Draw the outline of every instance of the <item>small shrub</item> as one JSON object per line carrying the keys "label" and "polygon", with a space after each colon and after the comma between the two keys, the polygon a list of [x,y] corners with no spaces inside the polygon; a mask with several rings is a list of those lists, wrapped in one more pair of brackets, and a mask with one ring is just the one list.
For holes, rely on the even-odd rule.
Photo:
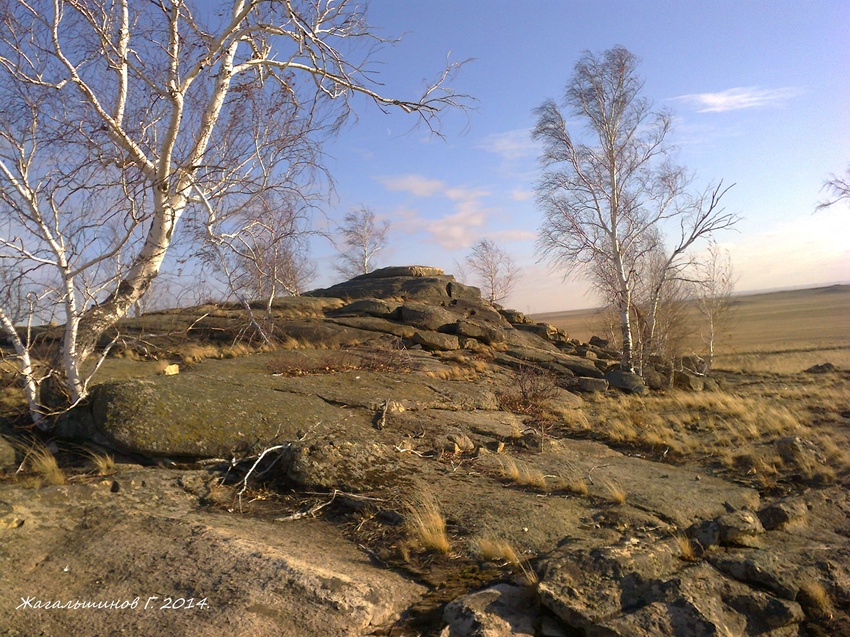
{"label": "small shrub", "polygon": [[508,411],[537,415],[544,413],[546,403],[557,397],[559,389],[553,374],[540,368],[523,365],[516,369],[512,375],[512,384],[518,391],[508,394],[502,394],[498,396],[501,408]]}

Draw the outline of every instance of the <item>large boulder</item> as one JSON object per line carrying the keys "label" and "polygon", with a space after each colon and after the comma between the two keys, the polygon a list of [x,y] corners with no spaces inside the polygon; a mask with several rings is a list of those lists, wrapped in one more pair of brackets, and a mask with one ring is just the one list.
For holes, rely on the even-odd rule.
{"label": "large boulder", "polygon": [[647,388],[640,376],[634,373],[618,369],[614,369],[604,374],[604,377],[608,382],[610,386],[620,389],[628,393],[643,394],[647,392]]}

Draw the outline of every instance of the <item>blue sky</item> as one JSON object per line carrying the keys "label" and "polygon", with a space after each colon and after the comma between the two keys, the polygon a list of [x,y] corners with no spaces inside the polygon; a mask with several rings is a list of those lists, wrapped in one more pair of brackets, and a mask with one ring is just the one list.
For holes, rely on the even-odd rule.
{"label": "blue sky", "polygon": [[[528,133],[534,122],[532,110],[548,97],[558,99],[582,50],[600,52],[619,43],[640,57],[645,95],[677,116],[671,141],[679,147],[679,161],[697,174],[698,184],[721,179],[736,186],[727,194],[726,208],[745,217],[736,230],[717,237],[732,254],[740,291],[850,281],[850,210],[846,204],[813,214],[822,183],[832,173],[843,174],[850,152],[850,2],[752,1],[568,1],[372,0],[366,17],[385,37],[404,36],[398,44],[379,51],[373,67],[385,93],[412,98],[443,68],[448,53],[454,61],[470,59],[452,86],[478,99],[475,111],[449,114],[443,119],[443,139],[428,134],[408,116],[384,114],[366,102],[357,102],[358,118],[326,147],[337,190],[326,211],[330,219],[340,219],[352,207],[366,206],[391,223],[389,248],[379,257],[379,265],[413,264],[436,265],[452,273],[477,239],[487,236],[502,246],[523,269],[523,278],[507,304],[528,313],[598,306],[583,280],[565,280],[535,255],[534,243],[541,218],[533,199],[538,152]],[[333,247],[319,241],[313,247],[322,273],[314,286],[332,284]]]}

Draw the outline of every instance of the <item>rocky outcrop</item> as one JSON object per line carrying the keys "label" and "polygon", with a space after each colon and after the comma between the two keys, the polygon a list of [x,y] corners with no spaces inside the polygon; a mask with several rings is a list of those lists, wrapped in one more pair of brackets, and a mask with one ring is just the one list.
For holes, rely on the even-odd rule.
{"label": "rocky outcrop", "polygon": [[[628,405],[616,392],[645,393],[649,386],[704,389],[707,378],[658,362],[658,383],[617,369],[615,353],[602,338],[580,343],[557,329],[483,302],[479,293],[435,268],[413,266],[381,270],[303,297],[275,301],[270,319],[289,349],[184,365],[179,374],[108,382],[95,387],[90,400],[59,420],[56,433],[167,466],[211,465],[209,472],[132,467],[104,480],[88,474],[69,485],[36,490],[0,481],[0,569],[16,578],[0,578],[0,598],[15,600],[36,590],[40,599],[174,595],[182,599],[207,597],[209,608],[199,613],[136,613],[90,616],[40,611],[44,634],[238,634],[329,635],[396,634],[387,624],[443,594],[424,632],[442,637],[695,635],[792,636],[817,612],[807,582],[822,583],[834,600],[850,600],[850,504],[842,486],[764,502],[758,492],[701,469],[666,462],[665,445],[615,448],[595,441],[595,426],[568,428],[598,407],[601,391]],[[452,533],[451,558],[434,573],[427,572],[431,556],[417,562],[403,522],[416,495],[433,493]],[[189,335],[224,340],[244,318],[237,307],[204,308],[199,316],[160,314],[187,327]],[[762,443],[801,472],[825,461],[819,447],[804,438],[790,437]],[[476,563],[480,538],[502,538],[517,550],[504,566]],[[232,485],[264,450],[269,452],[254,474],[257,488],[250,502]],[[31,617],[0,605],[0,624],[26,635]],[[538,589],[518,583],[540,577]]]}

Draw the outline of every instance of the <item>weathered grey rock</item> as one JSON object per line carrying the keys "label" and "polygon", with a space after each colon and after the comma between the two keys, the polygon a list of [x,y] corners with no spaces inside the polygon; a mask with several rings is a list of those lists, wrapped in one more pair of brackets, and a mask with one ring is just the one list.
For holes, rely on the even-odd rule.
{"label": "weathered grey rock", "polygon": [[281,337],[288,337],[296,341],[319,348],[330,348],[335,349],[353,347],[361,344],[378,341],[381,335],[370,330],[344,326],[330,321],[313,319],[304,321],[287,321],[276,323],[276,336]]}
{"label": "weathered grey rock", "polygon": [[607,390],[608,386],[608,381],[603,378],[576,377],[573,382],[576,390],[583,392],[601,392]]}
{"label": "weathered grey rock", "polygon": [[475,339],[485,344],[491,345],[491,344],[503,342],[506,337],[503,329],[485,322],[467,319],[460,319],[454,324],[453,332],[459,336]]}
{"label": "weathered grey rock", "polygon": [[565,354],[556,361],[567,368],[577,376],[601,379],[603,378],[603,374],[598,368],[593,361],[576,356]]}
{"label": "weathered grey rock", "polygon": [[398,311],[401,304],[380,299],[364,298],[349,303],[330,313],[333,316],[360,316],[365,315],[388,319],[393,319],[398,317]]}
{"label": "weathered grey rock", "polygon": [[539,591],[543,604],[570,625],[583,630],[588,637],[654,637],[658,635],[768,635],[775,637],[797,634],[797,626],[804,616],[799,605],[753,589],[735,581],[717,577],[715,570],[706,564],[686,565],[674,557],[674,550],[668,544],[656,542],[644,543],[635,538],[619,545],[590,550],[567,546],[545,561]]}
{"label": "weathered grey rock", "polygon": [[310,291],[304,296],[331,297],[352,301],[363,298],[373,298],[392,299],[408,301],[414,300],[432,302],[437,304],[447,302],[452,298],[447,290],[452,278],[444,276],[416,277],[402,276],[373,278],[365,275],[333,286],[329,288]]}
{"label": "weathered grey rock", "polygon": [[421,303],[406,303],[400,309],[400,320],[404,323],[412,326],[418,329],[424,330],[437,331],[454,324],[458,320],[458,316],[442,307]]}
{"label": "weathered grey rock", "polygon": [[416,464],[408,454],[400,454],[388,445],[363,441],[340,440],[330,434],[306,443],[294,443],[283,452],[281,469],[289,480],[302,487],[313,490],[320,489],[332,490],[337,489],[354,493],[372,490],[378,485],[385,487],[401,483],[416,473]]}
{"label": "weathered grey rock", "polygon": [[566,341],[566,335],[553,326],[545,323],[526,323],[514,325],[515,329],[527,332],[546,340],[553,341],[559,340]]}
{"label": "weathered grey rock", "polygon": [[687,391],[697,392],[704,390],[704,382],[703,378],[686,371],[674,371],[673,376],[673,383],[676,388],[683,389]]}
{"label": "weathered grey rock", "polygon": [[593,335],[589,341],[589,344],[598,347],[603,348],[607,348],[609,345],[609,340],[600,338],[600,337]]}
{"label": "weathered grey rock", "polygon": [[649,369],[644,370],[643,379],[646,385],[653,390],[660,390],[669,387],[669,374],[668,376],[651,367],[647,368]]}
{"label": "weathered grey rock", "polygon": [[620,389],[629,393],[642,394],[647,392],[647,388],[639,375],[619,369],[615,369],[604,374],[604,377],[612,387]]}
{"label": "weathered grey rock", "polygon": [[63,437],[88,439],[117,450],[151,455],[225,457],[247,453],[278,435],[282,440],[295,439],[313,422],[334,423],[350,415],[315,396],[270,390],[268,385],[235,383],[225,378],[190,373],[100,384],[94,388],[89,404],[74,410],[60,420],[55,433]]}
{"label": "weathered grey rock", "polygon": [[770,530],[781,528],[793,523],[799,523],[805,520],[808,515],[808,508],[805,502],[802,498],[791,497],[780,500],[765,507],[758,512],[759,518],[765,529]]}
{"label": "weathered grey rock", "polygon": [[536,618],[534,593],[531,589],[518,587],[510,584],[502,583],[487,589],[467,595],[449,603],[444,610],[443,620],[448,624],[440,634],[441,637],[535,637]]}
{"label": "weathered grey rock", "polygon": [[[372,565],[368,556],[330,524],[313,518],[277,523],[240,515],[199,510],[198,499],[180,486],[173,471],[152,468],[122,471],[108,481],[77,483],[35,491],[10,484],[0,485],[0,497],[24,523],[13,529],[2,529],[0,593],[0,624],[7,635],[169,635],[177,637],[212,637],[226,634],[265,637],[301,637],[308,635],[351,637],[366,634],[393,620],[424,593],[425,589],[392,571]],[[16,609],[22,598],[60,602],[130,602],[139,597],[136,609]],[[165,606],[170,596],[174,610]]]}
{"label": "weathered grey rock", "polygon": [[451,351],[460,349],[460,341],[456,335],[417,329],[414,334],[412,340],[414,344],[420,345],[425,349],[431,351]]}
{"label": "weathered grey rock", "polygon": [[391,266],[380,268],[368,273],[355,277],[355,279],[375,279],[399,277],[437,277],[446,275],[443,270],[435,267],[414,265],[412,266]]}
{"label": "weathered grey rock", "polygon": [[719,528],[720,538],[720,543],[724,545],[745,546],[758,546],[757,536],[764,534],[764,529],[758,517],[754,512],[747,510],[741,510],[724,514],[716,519]]}
{"label": "weathered grey rock", "polygon": [[762,589],[765,589],[778,596],[788,600],[795,600],[799,590],[800,578],[792,561],[787,558],[768,550],[751,549],[743,551],[714,553],[708,556],[708,561],[718,570],[740,581]]}
{"label": "weathered grey rock", "polygon": [[372,316],[353,316],[327,319],[336,324],[354,328],[358,330],[364,330],[388,334],[399,338],[408,339],[412,338],[415,333],[415,328],[411,326]]}
{"label": "weathered grey rock", "polygon": [[500,309],[499,312],[509,323],[514,324],[525,324],[531,321],[521,312],[515,310],[509,309]]}
{"label": "weathered grey rock", "polygon": [[14,447],[0,434],[0,473],[8,470],[12,470],[16,468],[16,455]]}
{"label": "weathered grey rock", "polygon": [[450,298],[456,301],[464,301],[478,304],[482,303],[481,293],[479,288],[462,284],[455,281],[450,281],[447,286],[447,292]]}

